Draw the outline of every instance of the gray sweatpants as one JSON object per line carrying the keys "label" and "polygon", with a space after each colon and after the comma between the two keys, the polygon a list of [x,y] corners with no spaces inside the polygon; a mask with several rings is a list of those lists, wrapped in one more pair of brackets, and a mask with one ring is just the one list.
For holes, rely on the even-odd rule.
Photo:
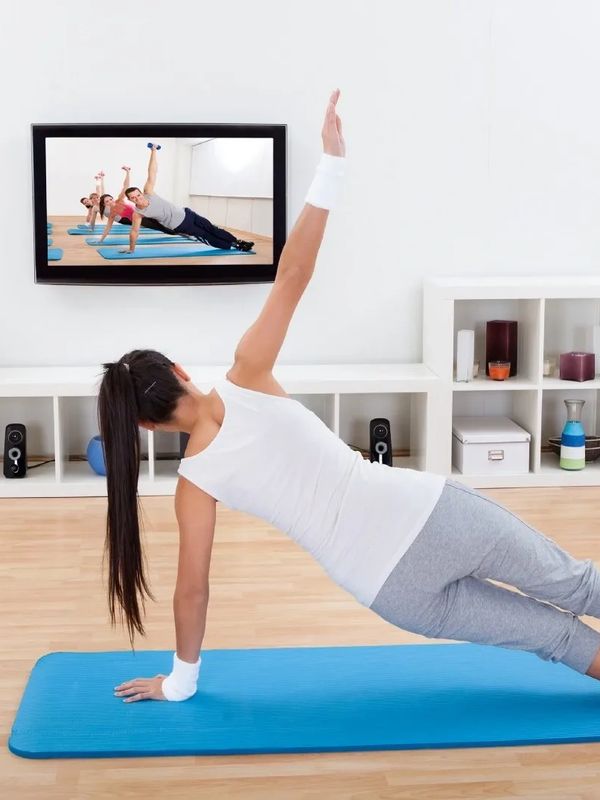
{"label": "gray sweatpants", "polygon": [[[585,613],[600,619],[600,573],[590,560],[581,561],[572,557],[554,542],[524,522],[507,509],[476,491],[454,481],[447,481],[441,496],[425,526],[392,571],[370,607],[377,614],[398,627],[433,638],[453,639],[528,651],[545,660],[561,662],[582,673],[586,672],[600,647],[600,634],[577,618]],[[495,585],[486,579],[495,580],[516,587],[522,594]]]}

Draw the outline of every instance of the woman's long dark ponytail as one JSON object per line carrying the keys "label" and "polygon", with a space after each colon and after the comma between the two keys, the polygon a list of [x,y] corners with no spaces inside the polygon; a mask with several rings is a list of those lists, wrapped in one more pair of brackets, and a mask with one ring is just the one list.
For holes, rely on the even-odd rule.
{"label": "woman's long dark ponytail", "polygon": [[105,551],[109,561],[108,600],[111,622],[115,626],[117,607],[125,619],[132,648],[136,631],[145,636],[143,617],[145,611],[145,596],[153,600],[145,574],[143,553],[140,535],[138,483],[141,451],[139,421],[166,423],[171,419],[179,399],[185,391],[173,371],[173,363],[165,356],[153,350],[136,350],[124,356],[117,362],[104,364],[105,373],[99,390],[98,407],[99,424],[103,443],[107,475],[108,506]]}
{"label": "woman's long dark ponytail", "polygon": [[101,196],[99,200],[99,204],[100,218],[103,219],[105,210],[106,201],[107,197],[112,199],[112,195],[106,193]]}

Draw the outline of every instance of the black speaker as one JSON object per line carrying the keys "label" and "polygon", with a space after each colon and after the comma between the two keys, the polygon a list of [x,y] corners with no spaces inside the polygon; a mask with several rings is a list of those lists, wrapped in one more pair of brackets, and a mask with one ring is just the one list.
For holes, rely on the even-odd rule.
{"label": "black speaker", "polygon": [[382,418],[376,418],[370,421],[370,460],[373,462],[378,462],[389,466],[393,466],[392,457],[392,450],[391,433],[389,420]]}
{"label": "black speaker", "polygon": [[186,449],[189,439],[190,435],[188,433],[180,432],[179,435],[179,457],[180,459],[184,458]]}
{"label": "black speaker", "polygon": [[18,423],[7,424],[5,431],[3,472],[5,478],[22,478],[26,476],[27,468],[26,443],[26,430],[25,425]]}

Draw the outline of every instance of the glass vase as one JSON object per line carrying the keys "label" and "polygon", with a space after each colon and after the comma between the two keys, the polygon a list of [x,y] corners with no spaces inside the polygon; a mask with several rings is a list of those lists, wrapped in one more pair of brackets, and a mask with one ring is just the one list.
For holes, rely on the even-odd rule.
{"label": "glass vase", "polygon": [[563,429],[561,437],[560,467],[567,470],[582,470],[585,466],[585,433],[581,419],[582,410],[585,400],[576,400],[566,399],[564,401],[567,408],[567,420]]}

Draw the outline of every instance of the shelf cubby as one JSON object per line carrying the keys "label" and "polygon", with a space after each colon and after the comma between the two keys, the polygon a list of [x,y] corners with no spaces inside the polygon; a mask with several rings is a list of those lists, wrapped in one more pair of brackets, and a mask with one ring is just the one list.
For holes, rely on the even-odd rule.
{"label": "shelf cubby", "polygon": [[573,351],[593,351],[593,337],[592,333],[593,325],[600,325],[600,298],[561,298],[546,300],[545,305],[544,328],[544,357],[555,357],[558,364],[559,354]]}
{"label": "shelf cubby", "polygon": [[[53,419],[53,398],[49,396],[32,396],[28,394],[24,396],[0,396],[0,428],[2,447],[4,443],[5,426],[12,423],[23,423],[26,427],[26,448],[28,464],[36,468],[28,470],[27,477],[9,480],[4,478],[0,469],[0,497],[12,495],[12,485],[18,486],[17,496],[36,496],[48,486],[56,487],[55,443]],[[47,459],[50,463],[41,465]]]}
{"label": "shelf cubby", "polygon": [[[87,446],[91,438],[99,433],[97,410],[97,397],[89,396],[69,396],[56,398],[58,411],[58,429],[59,445],[57,449],[57,479],[61,482],[84,485],[88,482],[98,484],[98,491],[105,491],[106,480],[92,469],[86,459]],[[148,451],[146,430],[140,429],[142,461],[140,467],[140,478],[146,479],[148,475]]]}
{"label": "shelf cubby", "polygon": [[[502,416],[510,418],[519,425],[531,435],[530,450],[530,471],[535,471],[539,466],[538,452],[539,448],[539,392],[535,389],[528,391],[522,391],[468,392],[455,392],[453,398],[453,418],[459,416]],[[453,474],[458,474],[453,468]]]}
{"label": "shelf cubby", "polygon": [[542,422],[541,426],[542,446],[546,445],[549,438],[560,436],[567,417],[567,412],[564,399],[581,399],[585,401],[582,411],[582,424],[587,435],[598,435],[598,407],[599,399],[598,390],[591,388],[584,388],[586,383],[580,383],[576,389],[543,391],[542,404]]}
{"label": "shelf cubby", "polygon": [[480,379],[486,379],[486,321],[500,319],[518,321],[517,374],[510,380],[536,383],[540,370],[542,303],[539,299],[487,298],[457,300],[454,311],[453,342],[454,353],[452,366],[455,370],[456,362],[456,342],[458,329],[474,329],[474,360],[479,362],[479,371]]}
{"label": "shelf cubby", "polygon": [[423,468],[425,448],[423,434],[426,424],[426,414],[427,404],[426,393],[402,392],[404,393],[382,393],[372,394],[355,393],[340,395],[340,418],[339,437],[351,446],[365,452],[369,452],[369,420],[379,417],[389,420],[394,455],[393,462],[394,466],[418,469]]}
{"label": "shelf cubby", "polygon": [[0,397],[0,430],[2,434],[2,444],[4,440],[4,433],[6,425],[13,423],[24,423],[27,430],[26,446],[29,459],[33,457],[44,459],[54,459],[54,439],[52,427],[44,424],[40,421],[45,417],[52,419],[53,402],[51,397]]}

